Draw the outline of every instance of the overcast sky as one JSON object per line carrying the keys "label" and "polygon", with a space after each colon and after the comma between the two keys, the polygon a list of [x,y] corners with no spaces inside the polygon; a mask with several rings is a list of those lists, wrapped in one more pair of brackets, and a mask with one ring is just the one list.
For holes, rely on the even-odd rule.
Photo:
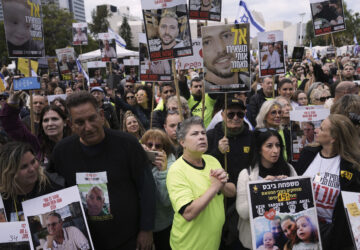
{"label": "overcast sky", "polygon": [[[303,13],[307,13],[304,17],[304,22],[310,20],[310,7],[309,0],[246,0],[249,9],[258,11],[262,13],[266,22],[279,21],[289,21],[295,23],[302,21],[298,14]],[[86,0],[85,2],[86,15],[87,21],[91,23],[91,12],[97,5],[106,4],[110,4],[116,6],[126,5],[130,7],[130,11],[132,15],[141,16],[141,0],[129,0],[125,1],[113,0]],[[240,0],[223,0],[222,8],[222,17],[227,17],[230,19],[235,18],[239,1]],[[346,0],[348,8],[360,13],[360,0]]]}

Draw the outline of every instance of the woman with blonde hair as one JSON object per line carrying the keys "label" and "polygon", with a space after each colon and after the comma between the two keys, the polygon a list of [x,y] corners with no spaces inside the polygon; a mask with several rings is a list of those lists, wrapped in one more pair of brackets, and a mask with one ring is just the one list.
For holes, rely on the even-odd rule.
{"label": "woman with blonde hair", "polygon": [[143,126],[139,120],[132,112],[128,110],[128,111],[125,112],[123,120],[123,132],[125,132],[129,133],[133,135],[138,139],[140,140],[140,139],[143,135],[145,132],[145,130]]}
{"label": "woman with blonde hair", "polygon": [[0,171],[1,175],[0,184],[0,191],[3,201],[8,221],[17,221],[24,220],[21,215],[23,214],[21,202],[52,192],[59,188],[56,184],[52,183],[45,174],[44,171],[39,162],[34,151],[29,144],[27,144],[20,142],[10,142],[0,147]]}
{"label": "woman with blonde hair", "polygon": [[318,144],[305,147],[302,151],[296,169],[299,174],[311,177],[317,194],[315,198],[317,213],[319,219],[322,243],[324,249],[349,249],[353,247],[350,233],[345,213],[341,195],[341,191],[360,192],[360,139],[355,127],[350,120],[345,115],[333,114],[322,122],[320,128],[315,129],[315,140]]}

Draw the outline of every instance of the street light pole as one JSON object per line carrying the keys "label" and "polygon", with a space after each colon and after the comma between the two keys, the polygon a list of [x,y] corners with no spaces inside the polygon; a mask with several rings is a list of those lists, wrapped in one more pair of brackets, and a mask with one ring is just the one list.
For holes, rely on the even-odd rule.
{"label": "street light pole", "polygon": [[304,17],[306,13],[300,13],[299,16],[301,17],[300,28],[300,46],[302,46],[302,37],[303,33],[302,35],[303,31],[302,25],[303,21],[303,17]]}

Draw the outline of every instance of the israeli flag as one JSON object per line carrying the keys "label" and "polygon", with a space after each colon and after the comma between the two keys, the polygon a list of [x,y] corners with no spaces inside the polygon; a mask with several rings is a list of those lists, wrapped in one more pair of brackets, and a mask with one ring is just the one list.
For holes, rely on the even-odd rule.
{"label": "israeli flag", "polygon": [[265,31],[264,27],[256,21],[254,17],[253,17],[246,4],[245,1],[240,0],[237,13],[238,13],[236,18],[235,20],[235,24],[242,23],[250,23],[250,27],[252,27],[256,29],[256,31],[260,32],[264,32]]}
{"label": "israeli flag", "polygon": [[89,77],[85,71],[83,70],[80,62],[79,59],[76,59],[76,62],[79,74],[80,73],[82,73],[87,80],[87,84],[90,89],[90,81]]}
{"label": "israeli flag", "polygon": [[108,33],[113,35],[115,38],[116,43],[120,46],[124,48],[126,48],[126,43],[122,37],[115,32],[110,28],[108,28]]}
{"label": "israeli flag", "polygon": [[355,33],[354,36],[353,40],[355,45],[358,45],[357,39]]}

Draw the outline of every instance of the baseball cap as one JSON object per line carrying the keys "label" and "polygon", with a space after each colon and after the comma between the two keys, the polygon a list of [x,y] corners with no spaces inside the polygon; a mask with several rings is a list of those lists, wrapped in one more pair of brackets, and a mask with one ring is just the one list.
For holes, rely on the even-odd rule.
{"label": "baseball cap", "polygon": [[241,100],[234,98],[228,98],[227,103],[227,108],[238,106],[239,107],[243,110],[247,109],[246,108],[242,100]]}
{"label": "baseball cap", "polygon": [[103,93],[104,93],[104,90],[100,87],[95,87],[91,88],[91,92],[90,90],[91,93],[95,91],[99,91]]}

